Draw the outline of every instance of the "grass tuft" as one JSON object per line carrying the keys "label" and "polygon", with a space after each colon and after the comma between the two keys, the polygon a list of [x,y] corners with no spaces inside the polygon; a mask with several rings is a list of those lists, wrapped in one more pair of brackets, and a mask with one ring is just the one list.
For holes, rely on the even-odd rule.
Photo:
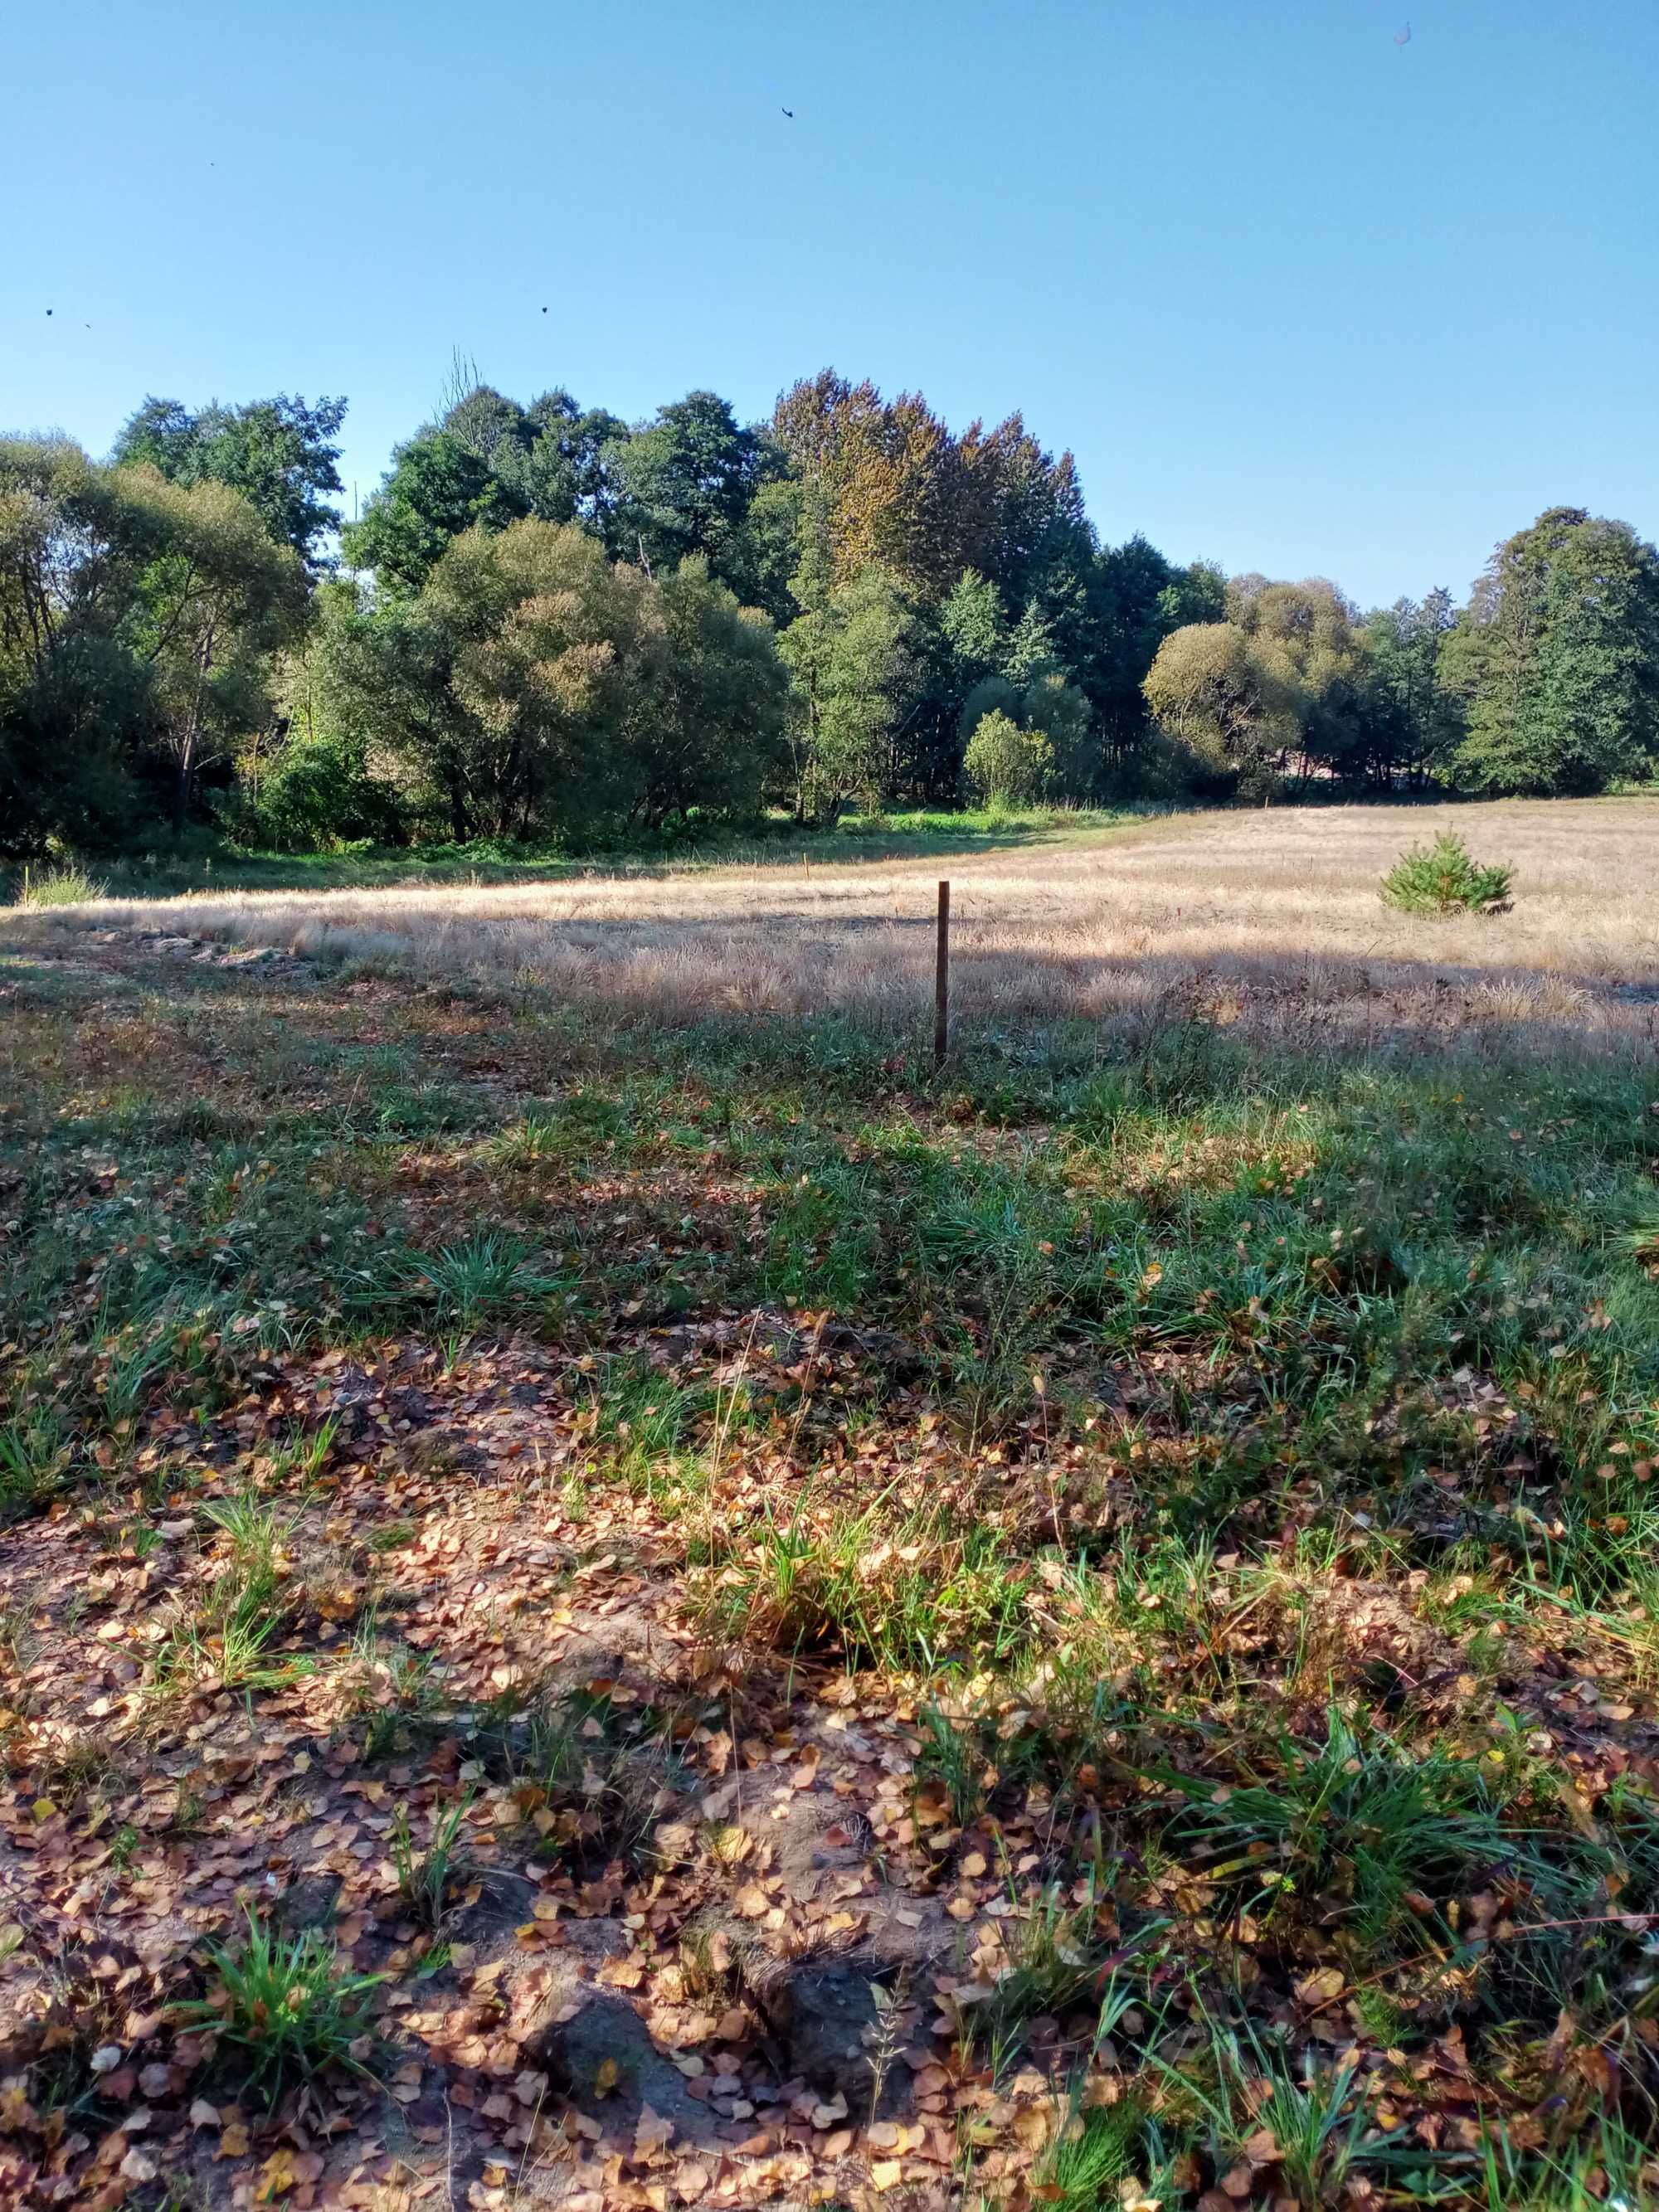
{"label": "grass tuft", "polygon": [[182,2025],[199,2032],[210,2031],[243,2063],[246,2087],[274,2106],[285,2087],[296,2079],[307,2081],[336,2063],[367,2071],[372,2028],[368,1995],[385,1977],[339,1972],[333,1946],[315,1929],[289,1936],[260,1922],[249,1911],[246,1936],[234,1946],[210,1944],[206,1955],[216,1982],[208,1997],[176,2004],[172,2015]]}

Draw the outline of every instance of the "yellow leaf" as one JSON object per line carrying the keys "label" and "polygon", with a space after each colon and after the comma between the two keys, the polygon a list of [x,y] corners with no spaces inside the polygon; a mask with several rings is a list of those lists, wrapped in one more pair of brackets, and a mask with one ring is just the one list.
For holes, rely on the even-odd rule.
{"label": "yellow leaf", "polygon": [[1050,2130],[1049,2115],[1044,2108],[1029,2105],[1017,2112],[1013,2123],[1013,2131],[1026,2149],[1035,2152],[1042,2148],[1048,2141]]}
{"label": "yellow leaf", "polygon": [[615,2092],[620,2080],[620,2069],[617,2061],[613,2057],[606,2057],[601,2061],[595,2073],[593,2083],[593,2094],[603,2097]]}
{"label": "yellow leaf", "polygon": [[283,2147],[272,2154],[261,2167],[255,2202],[269,2203],[294,2188],[296,2179],[292,2150]]}

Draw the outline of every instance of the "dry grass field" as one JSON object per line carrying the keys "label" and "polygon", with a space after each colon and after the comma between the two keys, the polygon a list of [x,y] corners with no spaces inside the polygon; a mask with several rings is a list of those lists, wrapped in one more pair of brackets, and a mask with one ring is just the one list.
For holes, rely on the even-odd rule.
{"label": "dry grass field", "polygon": [[[1659,805],[1237,814],[1031,832],[964,860],[606,873],[531,888],[210,896],[0,915],[0,2203],[134,2212],[1632,2212],[1659,2203],[1659,958],[1652,895]],[[1516,872],[1514,908],[1488,920],[1407,920],[1378,901],[1383,869],[1445,821]],[[961,1048],[940,1085],[927,1058],[933,878],[953,878]]]}
{"label": "dry grass field", "polygon": [[[1086,841],[1030,842],[957,860],[612,871],[548,885],[237,893],[72,908],[29,922],[7,915],[4,933],[24,940],[85,925],[194,935],[374,968],[530,985],[562,1004],[674,1027],[719,1015],[845,1015],[895,1033],[918,1020],[932,994],[933,880],[951,876],[956,1008],[968,1026],[1008,1030],[1072,1019],[1133,1034],[1177,1006],[1284,1044],[1435,1040],[1479,1053],[1555,1046],[1613,1054],[1652,1050],[1659,1022],[1659,799],[1584,803],[1510,802],[1483,809],[1365,807],[1199,815],[1132,826]],[[1516,889],[1510,913],[1424,921],[1383,908],[1376,884],[1402,849],[1448,825],[1465,834],[1479,858],[1513,861]]]}

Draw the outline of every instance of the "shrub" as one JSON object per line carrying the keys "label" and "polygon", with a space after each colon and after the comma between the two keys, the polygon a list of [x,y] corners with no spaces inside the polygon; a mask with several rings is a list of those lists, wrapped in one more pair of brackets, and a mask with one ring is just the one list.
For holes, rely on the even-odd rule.
{"label": "shrub", "polygon": [[1381,896],[1385,903],[1408,913],[1447,915],[1457,909],[1487,915],[1505,909],[1509,902],[1514,870],[1504,865],[1481,866],[1474,861],[1459,836],[1443,831],[1431,845],[1409,848],[1382,882]]}
{"label": "shrub", "polygon": [[398,794],[390,785],[369,774],[357,748],[329,738],[312,738],[292,743],[256,789],[242,787],[222,811],[226,829],[245,848],[292,853],[337,850],[343,846],[399,843],[407,829]]}
{"label": "shrub", "polygon": [[1036,803],[1045,796],[1055,775],[1056,763],[1053,741],[1043,729],[1023,729],[1005,713],[995,709],[981,719],[968,743],[963,763],[965,778],[975,794],[988,804],[1018,806]]}
{"label": "shrub", "polygon": [[64,865],[40,870],[24,868],[16,902],[21,908],[40,909],[96,900],[104,896],[106,885],[76,865]]}

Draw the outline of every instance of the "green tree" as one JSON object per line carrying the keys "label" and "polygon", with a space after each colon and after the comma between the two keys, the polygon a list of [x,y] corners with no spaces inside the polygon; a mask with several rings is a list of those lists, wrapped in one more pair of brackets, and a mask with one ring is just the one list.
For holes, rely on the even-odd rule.
{"label": "green tree", "polygon": [[1010,609],[1035,600],[1060,632],[1062,652],[1072,647],[1067,623],[1086,617],[1086,586],[1094,547],[1071,456],[1054,459],[1030,434],[1016,415],[988,433],[976,422],[957,439],[917,392],[887,400],[868,380],[855,385],[830,369],[782,394],[773,416],[772,434],[797,474],[823,494],[836,582],[844,585],[870,567],[889,573],[919,609],[936,609],[969,567],[994,582]]}
{"label": "green tree", "polygon": [[798,806],[833,822],[849,803],[871,803],[891,788],[901,736],[920,702],[924,654],[916,609],[896,580],[880,568],[868,568],[842,586],[829,587],[823,556],[809,552],[793,586],[803,610],[780,642],[797,690]]}
{"label": "green tree", "polygon": [[373,573],[378,589],[389,593],[419,592],[455,537],[472,527],[502,529],[524,511],[518,499],[483,459],[453,433],[439,430],[422,434],[398,449],[386,480],[366,505],[360,520],[342,532],[342,551],[352,568]]}
{"label": "green tree", "polygon": [[118,840],[138,804],[131,771],[150,725],[150,672],[132,651],[126,632],[137,600],[140,555],[131,515],[113,476],[67,440],[0,441],[0,855],[33,858],[54,838],[76,848],[107,845]]}
{"label": "green tree", "polygon": [[741,607],[731,589],[711,574],[707,559],[698,554],[656,581],[663,622],[662,647],[645,670],[640,701],[629,720],[623,772],[629,790],[629,818],[650,829],[697,809],[737,817],[754,816],[784,765],[782,738],[788,682],[769,618],[758,610]]}
{"label": "green tree", "polygon": [[611,823],[653,824],[696,806],[750,808],[775,761],[784,686],[765,617],[746,614],[696,560],[657,582],[633,565],[610,562],[599,541],[580,527],[524,518],[495,533],[476,527],[454,538],[419,593],[332,614],[322,646],[325,712],[343,739],[393,755],[441,807],[453,836],[583,834]]}
{"label": "green tree", "polygon": [[325,690],[325,638],[357,610],[357,590],[348,580],[325,580],[316,598],[313,622],[301,640],[276,656],[272,676],[273,716],[250,732],[236,761],[236,791],[226,818],[244,843],[283,851],[326,850],[351,842],[401,843],[406,834],[405,811],[387,763],[377,757],[364,732],[342,726],[331,715]]}
{"label": "green tree", "polygon": [[951,675],[963,696],[985,678],[1005,671],[1010,654],[1010,627],[1000,590],[988,579],[970,568],[963,570],[940,608],[939,620],[942,635],[951,657]]}
{"label": "green tree", "polygon": [[669,567],[691,554],[704,555],[717,573],[728,577],[750,503],[762,482],[784,467],[782,455],[754,430],[738,425],[729,403],[710,391],[693,391],[684,399],[661,407],[653,421],[614,447],[612,462],[619,493],[612,533],[624,557],[639,558],[653,568]]}
{"label": "green tree", "polygon": [[320,398],[312,405],[298,396],[281,395],[232,407],[215,401],[194,414],[175,400],[150,398],[131,416],[118,436],[112,459],[118,465],[147,463],[169,481],[186,486],[210,481],[227,484],[246,497],[271,537],[288,544],[313,568],[319,565],[319,542],[339,520],[330,495],[340,494],[338,434],[348,407],[344,398]]}
{"label": "green tree", "polygon": [[1024,728],[1002,711],[994,710],[984,715],[974,728],[964,751],[963,775],[969,789],[985,805],[1014,806],[1036,805],[1050,793],[1057,775],[1054,750],[1047,732],[1038,728]]}
{"label": "green tree", "polygon": [[1200,562],[1182,568],[1170,562],[1143,536],[1137,533],[1120,546],[1103,549],[1095,564],[1090,591],[1090,626],[1086,649],[1073,665],[1099,724],[1104,766],[1111,772],[1130,775],[1150,728],[1143,685],[1163,640],[1183,626],[1224,619],[1224,579],[1218,568]]}
{"label": "green tree", "polygon": [[[620,496],[614,476],[614,456],[630,434],[626,422],[605,408],[583,409],[563,388],[556,388],[532,403],[526,414],[538,434],[522,465],[513,458],[509,489],[523,501],[525,511],[544,520],[579,522],[615,550],[615,514]],[[497,469],[504,465],[502,453],[497,452]]]}
{"label": "green tree", "polygon": [[1255,783],[1280,769],[1301,734],[1297,694],[1279,655],[1263,653],[1250,635],[1232,622],[1185,625],[1163,642],[1145,681],[1145,696],[1155,724],[1164,738],[1190,757],[1195,780],[1212,787]]}
{"label": "green tree", "polygon": [[800,480],[789,477],[770,477],[758,485],[739,529],[724,555],[724,574],[743,605],[763,610],[780,627],[790,622],[799,610],[789,584],[799,564],[804,490]]}
{"label": "green tree", "polygon": [[437,425],[439,430],[457,441],[489,469],[507,478],[512,475],[515,457],[527,454],[538,441],[539,427],[520,406],[492,386],[474,381],[460,391]]}
{"label": "green tree", "polygon": [[1659,750],[1659,554],[1626,525],[1567,507],[1551,510],[1499,546],[1442,648],[1441,680],[1463,706],[1467,731],[1451,761],[1457,779],[1479,790],[1542,794],[1593,793],[1619,779],[1650,774]]}
{"label": "green tree", "polygon": [[270,710],[270,656],[303,624],[306,608],[304,567],[294,549],[272,538],[248,498],[224,483],[205,479],[189,484],[170,482],[147,464],[117,471],[117,487],[141,522],[145,547],[132,631],[138,656],[150,672],[155,709],[154,749],[169,766],[174,830],[183,830],[204,768],[232,759],[242,735]]}
{"label": "green tree", "polygon": [[1419,789],[1436,764],[1444,760],[1462,732],[1455,705],[1439,680],[1439,654],[1455,618],[1449,592],[1436,587],[1419,602],[1403,596],[1389,607],[1371,612],[1361,635],[1367,673],[1360,694],[1362,771],[1373,782],[1389,787],[1402,775]]}
{"label": "green tree", "polygon": [[1366,675],[1353,608],[1336,586],[1323,578],[1296,582],[1273,581],[1255,574],[1234,578],[1226,589],[1227,619],[1249,640],[1255,657],[1276,674],[1284,696],[1293,702],[1297,722],[1296,745],[1304,774],[1317,765],[1340,775],[1355,773],[1363,750],[1364,734],[1361,694]]}

